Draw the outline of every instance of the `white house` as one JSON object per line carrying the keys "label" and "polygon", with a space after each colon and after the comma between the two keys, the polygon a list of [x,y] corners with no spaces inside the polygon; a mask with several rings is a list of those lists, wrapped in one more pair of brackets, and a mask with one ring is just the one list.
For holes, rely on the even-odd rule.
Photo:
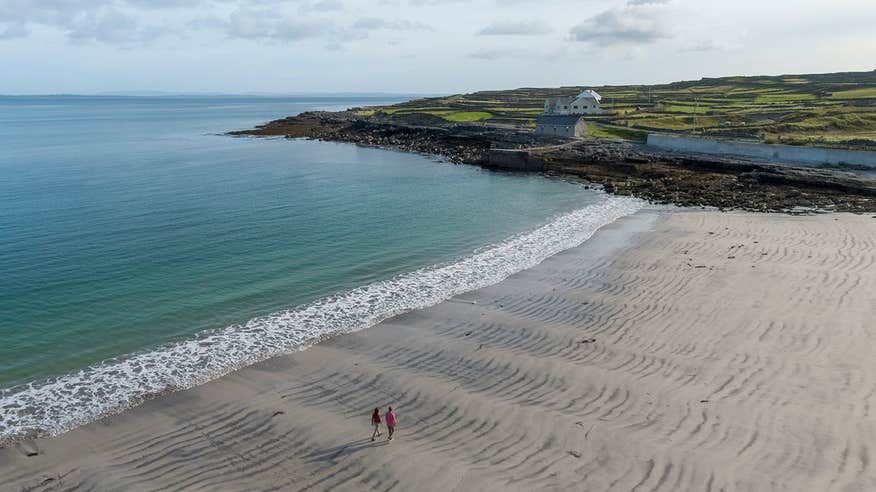
{"label": "white house", "polygon": [[571,115],[594,114],[601,114],[602,110],[600,106],[601,96],[590,88],[583,91],[575,97],[566,96],[558,97],[550,97],[545,100],[544,115]]}

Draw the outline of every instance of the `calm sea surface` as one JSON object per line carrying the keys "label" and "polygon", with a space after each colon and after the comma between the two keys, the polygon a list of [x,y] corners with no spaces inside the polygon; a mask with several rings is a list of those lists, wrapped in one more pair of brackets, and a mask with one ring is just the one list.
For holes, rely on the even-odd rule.
{"label": "calm sea surface", "polygon": [[[291,346],[336,329],[351,330],[408,306],[390,300],[437,287],[448,276],[416,273],[443,265],[476,271],[481,263],[457,263],[501,243],[507,245],[506,260],[493,254],[498,269],[512,273],[533,259],[533,238],[508,246],[507,241],[549,224],[566,214],[615,200],[569,183],[537,177],[496,173],[410,154],[304,140],[234,138],[218,135],[309,109],[332,109],[395,102],[389,99],[224,97],[57,97],[0,97],[0,390],[0,437],[28,426],[51,430],[65,405],[93,405],[127,386],[186,386],[222,372],[222,365],[240,366],[253,351],[256,359],[273,353],[264,346]],[[158,365],[169,366],[203,347],[211,347],[198,360],[144,382],[138,379]],[[354,289],[379,283],[385,299]],[[219,330],[225,345],[202,339]],[[101,378],[81,369],[108,366]],[[118,364],[139,353],[148,362]],[[202,371],[209,376],[186,378],[185,371]],[[78,423],[109,409],[111,405],[87,414]],[[263,337],[258,346],[240,341]],[[403,284],[381,283],[402,276]],[[39,399],[62,402],[54,408]],[[306,318],[294,313],[304,305]],[[359,311],[346,312],[352,302]]]}

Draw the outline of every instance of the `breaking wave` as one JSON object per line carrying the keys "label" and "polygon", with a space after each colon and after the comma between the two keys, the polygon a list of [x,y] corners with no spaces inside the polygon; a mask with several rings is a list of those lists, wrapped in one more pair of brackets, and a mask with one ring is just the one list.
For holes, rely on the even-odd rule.
{"label": "breaking wave", "polygon": [[421,269],[335,295],[298,307],[253,319],[244,324],[203,332],[192,339],[110,360],[64,376],[0,391],[0,443],[25,438],[53,436],[110,414],[122,411],[155,396],[201,384],[238,369],[269,358],[303,349],[329,336],[361,330],[390,317],[415,309],[431,306],[458,294],[494,284],[517,272],[534,266],[550,256],[583,243],[601,227],[638,210],[642,203],[632,199],[604,195],[601,202],[563,215],[534,231],[513,237],[453,262]]}

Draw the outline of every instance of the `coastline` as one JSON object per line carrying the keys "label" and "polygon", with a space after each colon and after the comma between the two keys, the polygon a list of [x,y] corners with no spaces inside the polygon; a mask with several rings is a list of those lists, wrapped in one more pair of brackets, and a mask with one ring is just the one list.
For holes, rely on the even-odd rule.
{"label": "coastline", "polygon": [[[876,335],[867,330],[876,251],[873,218],[844,214],[801,216],[646,209],[604,227],[582,245],[557,254],[494,285],[383,321],[366,331],[338,336],[295,354],[270,359],[195,388],[178,392],[50,439],[26,442],[0,450],[0,470],[10,491],[30,487],[125,489],[448,490],[629,489],[672,490],[687,489],[854,490],[876,486],[876,477],[869,459],[876,428],[868,418],[876,389],[876,370],[867,351]],[[401,423],[395,442],[370,444],[367,423],[369,408],[395,406]]]}
{"label": "coastline", "polygon": [[108,360],[65,375],[0,392],[0,447],[26,439],[52,437],[107,416],[128,410],[145,401],[200,385],[251,364],[304,349],[333,336],[365,329],[389,317],[415,309],[431,306],[458,294],[496,283],[514,273],[535,265],[553,254],[583,243],[601,227],[640,209],[641,202],[594,193],[593,200],[579,208],[552,217],[535,229],[516,234],[448,261],[429,265],[317,299],[312,302],[253,318],[244,324],[200,332],[191,338]]}
{"label": "coastline", "polygon": [[527,128],[478,124],[452,124],[437,118],[393,118],[358,115],[354,110],[335,112],[308,112],[269,122],[252,129],[227,132],[232,136],[306,138],[439,156],[456,163],[472,164],[494,169],[574,176],[602,186],[609,193],[640,198],[656,203],[688,207],[700,206],[761,212],[783,212],[840,211],[859,213],[876,213],[876,179],[838,170],[770,163],[735,157],[669,151],[633,142],[598,138],[568,139],[536,134]]}

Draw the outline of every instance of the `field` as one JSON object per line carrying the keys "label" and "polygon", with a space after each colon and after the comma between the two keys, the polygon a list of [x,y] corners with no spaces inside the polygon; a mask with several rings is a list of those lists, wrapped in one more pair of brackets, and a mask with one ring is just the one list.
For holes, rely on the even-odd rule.
{"label": "field", "polygon": [[654,131],[794,144],[876,149],[876,71],[806,75],[706,78],[699,80],[658,85],[533,88],[479,92],[441,97],[419,99],[392,106],[360,108],[358,114],[388,118],[410,118],[422,115],[448,121],[533,127],[535,118],[542,112],[544,97],[574,94],[591,87],[603,96],[603,115],[586,116],[591,136],[642,140],[647,132]]}

